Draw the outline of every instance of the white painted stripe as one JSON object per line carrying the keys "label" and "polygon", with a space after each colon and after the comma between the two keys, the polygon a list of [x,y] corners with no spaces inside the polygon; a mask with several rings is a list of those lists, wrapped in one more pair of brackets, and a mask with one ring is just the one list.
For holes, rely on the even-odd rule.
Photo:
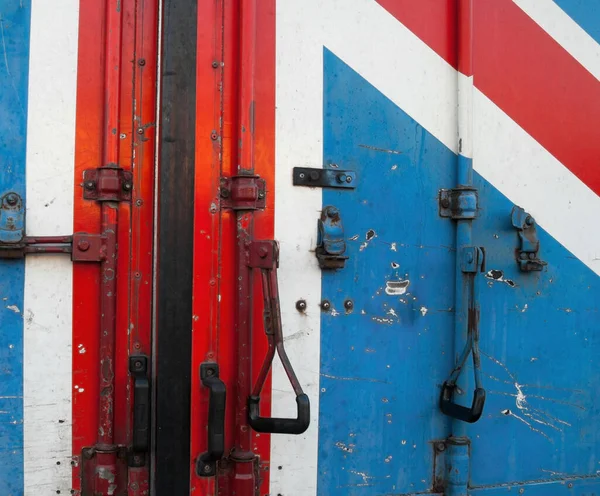
{"label": "white painted stripe", "polygon": [[513,0],[518,6],[595,77],[600,80],[600,45],[566,13],[552,0]]}
{"label": "white painted stripe", "polygon": [[[322,192],[318,189],[292,187],[292,167],[297,166],[322,166],[323,104],[322,83],[323,45],[319,42],[322,28],[318,18],[311,18],[315,8],[315,1],[297,2],[279,0],[277,4],[276,33],[276,181],[275,204],[275,236],[281,247],[279,277],[282,314],[285,337],[294,336],[286,341],[286,348],[300,380],[311,401],[311,424],[307,432],[299,436],[275,435],[271,437],[271,494],[308,496],[316,494],[319,397],[321,274],[314,253],[317,221],[322,205]],[[276,416],[295,416],[296,403],[285,374],[277,360],[273,368],[272,413]],[[306,299],[308,307],[303,316],[294,309],[297,299]]]}
{"label": "white painted stripe", "polygon": [[600,275],[600,232],[595,229],[588,229],[584,227],[597,225],[597,216],[600,211],[600,198],[481,92],[476,89],[474,93],[474,169],[515,204],[521,206],[535,218],[537,223],[573,254],[597,274]]}
{"label": "white painted stripe", "polygon": [[[457,115],[457,72],[378,4],[370,0],[308,0],[301,2],[277,0],[276,135],[276,181],[275,236],[281,242],[280,293],[285,336],[295,336],[285,342],[289,356],[311,401],[311,428],[302,436],[272,436],[271,461],[271,494],[292,494],[296,496],[316,495],[317,473],[320,348],[320,320],[321,276],[314,253],[318,219],[322,206],[322,191],[292,187],[291,176],[293,166],[321,167],[323,158],[322,144],[323,128],[323,47],[329,49],[381,91],[453,151],[457,149],[456,123]],[[286,375],[277,364],[273,371],[273,415],[278,416],[295,416],[295,403]],[[302,298],[308,302],[308,310],[304,316],[295,311],[295,302]]]}
{"label": "white painted stripe", "polygon": [[[72,486],[72,469],[70,464],[72,449],[72,264],[67,256],[36,256],[26,257],[25,275],[24,316],[24,461],[25,495],[52,494],[69,494]],[[73,233],[74,158],[76,87],[79,9],[79,0],[32,0],[26,178],[27,231],[29,235],[58,235]]]}
{"label": "white painted stripe", "polygon": [[473,76],[466,77],[457,71],[458,81],[458,127],[459,141],[458,152],[464,157],[469,158],[473,157],[473,93]]}

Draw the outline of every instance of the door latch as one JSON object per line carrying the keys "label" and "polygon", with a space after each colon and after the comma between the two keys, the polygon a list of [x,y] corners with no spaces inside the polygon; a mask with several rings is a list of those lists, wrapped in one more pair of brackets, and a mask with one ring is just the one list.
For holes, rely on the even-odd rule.
{"label": "door latch", "polygon": [[318,221],[318,233],[316,253],[320,268],[326,270],[344,268],[346,260],[350,257],[345,255],[346,249],[343,226],[339,210],[333,206],[326,206],[322,211],[320,219]]}
{"label": "door latch", "polygon": [[537,235],[535,219],[520,207],[515,206],[512,211],[512,224],[518,231],[520,242],[520,247],[516,250],[517,262],[521,270],[526,272],[535,271],[541,271],[548,263],[537,258],[540,246],[540,242]]}

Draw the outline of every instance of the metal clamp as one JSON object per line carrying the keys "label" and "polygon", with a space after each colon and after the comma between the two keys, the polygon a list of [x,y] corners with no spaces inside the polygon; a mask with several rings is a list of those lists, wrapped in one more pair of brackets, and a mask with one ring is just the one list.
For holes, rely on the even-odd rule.
{"label": "metal clamp", "polygon": [[439,193],[439,216],[446,218],[450,218],[454,220],[471,220],[476,218],[478,209],[478,194],[476,188],[463,186],[453,189],[441,189]]}
{"label": "metal clamp", "polygon": [[[251,243],[248,267],[253,268],[259,268],[261,272],[264,303],[264,327],[268,342],[268,351],[251,394],[248,399],[249,423],[256,432],[290,434],[301,434],[308,429],[310,422],[310,404],[308,396],[304,393],[285,350],[284,344],[277,276],[277,271],[279,259],[279,247],[277,241],[255,241]],[[274,359],[276,351],[296,395],[297,411],[297,418],[272,418],[260,416],[260,395]]]}
{"label": "metal clamp", "polygon": [[345,255],[346,249],[343,226],[339,210],[333,206],[327,206],[323,208],[320,219],[318,221],[318,234],[316,251],[315,252],[321,269],[339,269],[344,267],[346,261],[349,257]]}
{"label": "metal clamp", "polygon": [[520,242],[520,246],[517,250],[517,262],[521,270],[525,272],[536,271],[541,271],[548,263],[537,258],[540,246],[540,242],[537,234],[535,221],[532,216],[527,213],[522,207],[514,206],[511,214],[512,224],[518,231]]}

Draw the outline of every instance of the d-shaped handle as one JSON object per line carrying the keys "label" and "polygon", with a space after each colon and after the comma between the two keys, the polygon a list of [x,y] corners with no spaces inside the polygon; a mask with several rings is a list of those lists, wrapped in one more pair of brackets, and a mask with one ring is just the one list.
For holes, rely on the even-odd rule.
{"label": "d-shaped handle", "polygon": [[481,388],[475,388],[472,404],[470,408],[455,404],[452,400],[454,390],[457,385],[445,382],[443,386],[440,401],[440,408],[445,415],[449,416],[468,423],[476,423],[482,415],[486,397],[485,389]]}
{"label": "d-shaped handle", "polygon": [[219,369],[217,363],[202,363],[200,369],[200,373],[202,384],[210,389],[208,420],[208,450],[198,457],[196,465],[197,475],[203,477],[215,476],[216,471],[216,462],[222,458],[224,452],[225,440],[225,419],[226,397],[226,387],[223,381],[219,377]]}
{"label": "d-shaped handle", "polygon": [[310,422],[310,402],[307,394],[301,394],[296,396],[297,410],[297,416],[295,419],[291,418],[273,418],[260,416],[260,396],[251,396],[248,398],[249,420],[249,424],[255,431],[265,433],[292,434],[300,434],[304,432],[308,429]]}

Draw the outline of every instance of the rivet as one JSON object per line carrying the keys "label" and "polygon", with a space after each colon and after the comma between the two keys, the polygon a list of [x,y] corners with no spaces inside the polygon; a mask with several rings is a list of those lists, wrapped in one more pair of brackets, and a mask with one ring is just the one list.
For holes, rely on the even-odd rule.
{"label": "rivet", "polygon": [[84,185],[84,186],[86,190],[91,191],[95,189],[96,188],[96,184],[95,181],[86,181]]}
{"label": "rivet", "polygon": [[352,182],[352,177],[348,175],[347,177],[346,175],[346,182],[348,183]]}
{"label": "rivet", "polygon": [[138,65],[141,66],[145,66],[146,62],[145,59],[142,58],[138,60]]}
{"label": "rivet", "polygon": [[211,135],[211,139],[214,140],[212,141],[217,140],[218,136],[216,132],[212,132]]}
{"label": "rivet", "polygon": [[127,191],[131,191],[133,186],[131,182],[124,182],[122,186],[123,190],[127,192]]}
{"label": "rivet", "polygon": [[304,173],[300,173],[299,176],[300,179],[304,179],[305,178],[305,174]]}
{"label": "rivet", "polygon": [[441,200],[441,204],[443,208],[448,208],[450,205],[450,200],[446,198],[445,198]]}
{"label": "rivet", "polygon": [[213,376],[214,374],[214,370],[210,368],[206,370],[206,375],[209,376]]}
{"label": "rivet", "polygon": [[323,300],[320,305],[322,310],[325,311],[326,311],[330,310],[331,306],[331,303],[327,300]]}
{"label": "rivet", "polygon": [[315,171],[311,171],[310,174],[310,179],[314,181],[318,180],[320,176],[319,172]]}
{"label": "rivet", "polygon": [[349,299],[344,302],[344,306],[346,310],[352,310],[354,306],[353,301]]}
{"label": "rivet", "polygon": [[220,196],[223,198],[228,198],[230,195],[230,190],[226,188],[222,188],[220,192]]}
{"label": "rivet", "polygon": [[268,251],[266,247],[262,246],[264,247],[260,247],[258,251],[258,254],[260,258],[266,258],[267,254],[268,256]]}
{"label": "rivet", "polygon": [[307,304],[305,300],[301,299],[296,302],[296,308],[299,312],[303,312],[306,310],[307,306]]}
{"label": "rivet", "polygon": [[79,241],[77,246],[80,251],[87,251],[90,247],[90,243],[86,240],[83,240]]}
{"label": "rivet", "polygon": [[209,473],[213,470],[212,469],[211,465],[206,464],[203,469],[204,473]]}
{"label": "rivet", "polygon": [[136,205],[138,206],[142,206],[143,202],[143,200],[139,199],[137,200],[136,201]]}
{"label": "rivet", "polygon": [[219,67],[219,62],[215,60],[215,61],[212,62],[212,66],[215,70],[216,69]]}
{"label": "rivet", "polygon": [[534,219],[530,216],[528,214],[525,221],[526,225],[530,226],[533,225],[534,221]]}
{"label": "rivet", "polygon": [[139,127],[138,129],[137,127],[137,133],[141,135],[144,134],[144,130],[143,127]]}
{"label": "rivet", "polygon": [[263,191],[259,191],[258,196],[258,198],[263,199],[265,196],[265,192]]}
{"label": "rivet", "polygon": [[528,255],[526,254],[528,253],[522,252],[519,257],[522,261],[523,260],[527,259]]}
{"label": "rivet", "polygon": [[439,443],[436,443],[435,447],[437,451],[441,452],[445,451],[446,447],[445,443],[441,442],[437,442]]}

